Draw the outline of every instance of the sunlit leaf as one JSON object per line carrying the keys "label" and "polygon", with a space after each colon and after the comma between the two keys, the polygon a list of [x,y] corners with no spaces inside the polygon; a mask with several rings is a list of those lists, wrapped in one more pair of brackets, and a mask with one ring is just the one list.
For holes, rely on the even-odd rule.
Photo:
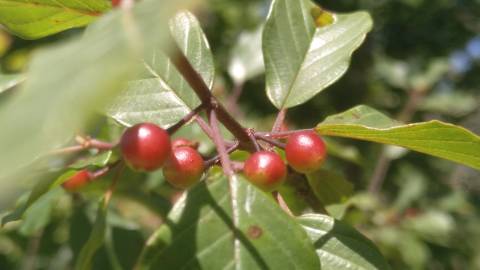
{"label": "sunlit leaf", "polygon": [[345,137],[375,142],[379,143],[396,145],[427,154],[453,161],[469,166],[473,168],[480,169],[480,137],[473,133],[459,126],[449,124],[434,120],[433,121],[403,125],[389,118],[383,114],[367,106],[359,106],[345,112],[326,118],[324,122],[320,123],[317,127],[317,132],[323,135]]}
{"label": "sunlit leaf", "polygon": [[349,269],[368,270],[386,270],[391,268],[382,255],[371,241],[348,225],[342,222],[327,216],[315,214],[310,214],[299,217],[298,219],[314,244],[321,263],[321,270],[328,270]]}
{"label": "sunlit leaf", "polygon": [[[188,192],[186,196],[177,203],[169,216],[169,222],[158,229],[148,242],[142,261],[142,269],[146,269],[153,262],[151,269],[282,269],[319,269],[319,261],[308,238],[300,226],[277,206],[274,200],[248,183],[242,178],[235,176],[229,181],[235,181],[233,191],[238,199],[231,201],[228,180],[224,178],[216,180],[207,185],[203,182]],[[288,233],[284,232],[288,227]]]}
{"label": "sunlit leaf", "polygon": [[91,22],[110,9],[109,1],[101,0],[85,0],[81,1],[69,0],[56,1],[48,0],[38,0],[34,1],[28,0],[2,0],[0,3],[0,24],[4,25],[10,31],[14,34],[26,39],[34,39],[43,37],[71,28],[83,26]]}
{"label": "sunlit leaf", "polygon": [[[201,103],[189,85],[162,50],[161,48],[155,48],[144,61],[144,70],[136,80],[129,82],[126,90],[118,97],[107,111],[109,115],[119,122],[127,126],[142,122],[153,122],[165,128],[175,123]],[[192,13],[186,12],[179,12],[170,22],[170,31],[180,48],[192,65],[202,77],[209,87],[213,86],[214,70],[213,58],[208,43],[199,23]]]}
{"label": "sunlit leaf", "polygon": [[277,108],[288,108],[304,103],[340,78],[348,68],[351,55],[360,45],[364,40],[366,33],[372,28],[372,20],[369,14],[365,12],[358,12],[347,14],[332,14],[334,22],[330,24],[321,17],[320,26],[316,28],[314,20],[310,14],[312,10],[319,10],[310,1],[306,0],[293,1],[289,0],[273,0],[264,30],[263,39],[263,53],[265,61],[267,93],[268,97]]}

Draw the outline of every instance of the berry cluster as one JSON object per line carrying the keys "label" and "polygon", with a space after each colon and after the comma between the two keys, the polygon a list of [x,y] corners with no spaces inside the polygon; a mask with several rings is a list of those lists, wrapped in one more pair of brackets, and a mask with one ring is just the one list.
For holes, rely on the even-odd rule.
{"label": "berry cluster", "polygon": [[[135,170],[140,171],[152,171],[162,168],[165,179],[175,188],[186,189],[192,186],[200,180],[207,164],[197,150],[199,144],[185,139],[176,139],[171,141],[168,132],[162,128],[152,123],[140,123],[125,130],[119,142],[120,151],[125,163]],[[285,145],[286,162],[298,173],[309,173],[319,169],[326,157],[326,146],[322,139],[313,131],[301,131],[290,134]],[[266,192],[274,191],[283,183],[287,175],[287,166],[280,156],[276,152],[259,149],[248,158],[243,165],[243,173],[250,182]],[[104,173],[97,173],[86,170],[81,170],[69,178],[63,185],[66,190],[75,191]]]}

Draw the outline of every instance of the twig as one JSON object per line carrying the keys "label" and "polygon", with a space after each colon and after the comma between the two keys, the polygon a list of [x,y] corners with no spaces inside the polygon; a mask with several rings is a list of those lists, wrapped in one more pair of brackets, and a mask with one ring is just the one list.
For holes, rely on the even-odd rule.
{"label": "twig", "polygon": [[273,191],[272,194],[279,205],[287,214],[293,217],[294,216],[292,212],[289,208],[287,204],[284,200],[280,193],[277,191]]}
{"label": "twig", "polygon": [[258,138],[258,139],[268,143],[271,145],[278,147],[282,149],[285,149],[286,144],[275,140],[270,138],[263,135],[256,134],[255,137]]}
{"label": "twig", "polygon": [[[207,168],[218,163],[220,159],[220,157],[217,153],[217,155],[210,159],[206,161],[205,162],[205,167]],[[239,143],[237,142],[239,141],[235,142],[227,149],[226,150],[227,154],[229,154],[238,149]]]}
{"label": "twig", "polygon": [[49,153],[49,155],[57,155],[70,154],[93,148],[102,151],[109,150],[115,147],[117,145],[116,144],[108,142],[106,142],[94,139],[88,137],[76,136],[75,139],[78,144],[78,145],[71,146],[59,149],[54,150]]}
{"label": "twig", "polygon": [[273,133],[278,132],[280,131],[284,122],[286,115],[287,109],[281,109],[278,113],[276,119],[272,128],[272,131]]}
{"label": "twig", "polygon": [[175,124],[167,129],[167,131],[169,134],[173,134],[184,125],[190,121],[194,118],[197,118],[198,113],[203,109],[204,109],[204,104],[201,104],[198,106],[193,110],[185,116]]}
{"label": "twig", "polygon": [[254,149],[254,146],[245,130],[226,110],[216,99],[211,93],[208,87],[200,76],[195,70],[182,52],[174,42],[172,42],[172,61],[176,68],[180,72],[199,98],[206,108],[215,110],[217,119],[239,140],[241,147],[250,150]]}
{"label": "twig", "polygon": [[109,187],[107,191],[105,193],[104,207],[105,207],[109,204],[119,178],[125,167],[125,163],[122,161],[121,161],[118,166],[117,171],[112,180],[112,182]]}
{"label": "twig", "polygon": [[228,154],[226,150],[226,147],[220,133],[218,120],[217,117],[216,113],[214,110],[210,110],[209,113],[209,118],[211,126],[213,138],[213,140],[216,146],[224,172],[227,177],[231,177],[233,174],[233,172]]}
{"label": "twig", "polygon": [[199,126],[208,137],[213,140],[213,133],[208,123],[205,122],[200,116],[196,115],[194,118],[194,119]]}
{"label": "twig", "polygon": [[255,151],[260,151],[260,147],[258,143],[254,134],[255,134],[255,131],[252,129],[247,129],[247,133],[255,148]]}
{"label": "twig", "polygon": [[235,83],[234,87],[233,88],[232,93],[229,98],[227,102],[227,107],[232,114],[241,117],[243,117],[242,111],[240,110],[238,105],[238,101],[243,91],[244,87],[243,88],[244,84],[243,82],[239,83]]}

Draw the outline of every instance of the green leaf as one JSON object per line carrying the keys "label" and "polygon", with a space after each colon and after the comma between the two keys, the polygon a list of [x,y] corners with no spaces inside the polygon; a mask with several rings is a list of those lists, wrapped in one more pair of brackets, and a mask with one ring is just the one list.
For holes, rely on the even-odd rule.
{"label": "green leaf", "polygon": [[316,128],[318,133],[322,135],[345,137],[387,144],[395,145],[442,158],[466,165],[476,169],[480,169],[480,137],[462,127],[433,120],[433,121],[403,125],[389,118],[383,114],[367,106],[358,106],[354,108],[342,113],[328,117],[325,121],[319,124]]}
{"label": "green leaf", "polygon": [[[306,234],[297,223],[277,206],[273,199],[249,184],[248,182],[239,176],[235,176],[228,180],[224,177],[207,185],[204,181],[192,189],[175,205],[169,216],[167,224],[159,228],[149,240],[141,261],[142,269],[148,269],[151,264],[151,269],[289,269],[319,269],[320,265],[311,243]],[[233,181],[231,190],[236,197],[233,201],[230,195],[229,181]],[[288,227],[288,233],[284,232]]]}
{"label": "green leaf", "polygon": [[96,155],[90,156],[87,157],[82,159],[76,160],[74,164],[69,165],[69,168],[78,169],[84,168],[88,166],[105,167],[103,166],[109,165],[108,164],[112,158],[113,151],[105,151]]}
{"label": "green leaf", "polygon": [[321,270],[328,270],[349,269],[368,270],[372,269],[384,270],[391,268],[373,243],[350,226],[342,222],[327,216],[316,214],[309,214],[299,217],[298,219],[314,244],[321,263]]}
{"label": "green leaf", "polygon": [[87,270],[91,269],[92,260],[96,252],[103,244],[107,227],[107,223],[106,220],[108,205],[105,201],[104,197],[100,202],[98,208],[95,223],[93,227],[89,237],[86,242],[82,248],[75,264],[75,270]]}
{"label": "green leaf", "polygon": [[61,195],[62,197],[65,193],[60,187],[56,187],[58,188],[53,189],[48,192],[43,196],[39,197],[37,201],[30,206],[23,216],[23,221],[19,230],[20,234],[27,236],[31,236],[37,233],[41,229],[45,227],[50,221],[52,214],[53,209],[58,205]]}
{"label": "green leaf", "polygon": [[96,27],[81,39],[74,39],[56,46],[40,50],[33,58],[24,87],[13,96],[5,106],[0,107],[0,126],[9,127],[0,133],[0,148],[3,152],[0,156],[0,174],[8,175],[16,169],[29,163],[37,157],[62,145],[76,133],[84,130],[90,120],[118,93],[128,78],[137,72],[141,65],[137,60],[144,52],[152,47],[164,46],[166,39],[166,28],[168,16],[177,8],[190,2],[189,0],[177,1],[160,1],[148,0],[137,3],[131,11],[117,10],[103,16],[95,23]]}
{"label": "green leaf", "polygon": [[0,94],[5,91],[10,89],[18,85],[24,81],[25,80],[25,76],[22,74],[0,74]]}
{"label": "green leaf", "polygon": [[[9,222],[20,220],[24,215],[27,210],[40,198],[46,193],[58,186],[75,173],[74,171],[70,171],[59,176],[61,172],[52,172],[42,176],[38,182],[35,185],[29,195],[28,199],[24,202],[19,205],[14,211],[4,216],[1,221],[2,226]],[[31,179],[35,179],[38,180],[36,176],[31,176]]]}
{"label": "green leaf", "polygon": [[315,172],[308,174],[307,175],[308,182],[313,191],[318,199],[322,202],[327,211],[331,214],[336,213],[336,211],[332,211],[338,209],[341,204],[345,203],[348,199],[353,193],[353,184],[345,179],[343,176],[331,171],[322,169]]}
{"label": "green leaf", "polygon": [[0,0],[0,24],[2,24],[10,31],[14,34],[25,39],[35,39],[43,37],[68,29],[83,26],[91,22],[111,8],[109,1],[101,0],[85,0],[81,1],[69,0],[56,1],[48,0],[38,0],[34,1],[26,0]]}
{"label": "green leaf", "polygon": [[[156,48],[144,61],[144,70],[137,80],[129,82],[127,89],[115,101],[107,110],[107,114],[124,125],[129,126],[141,122],[152,122],[166,128],[175,123],[200,104],[199,99],[186,81],[176,69],[170,60],[160,48]],[[206,38],[197,19],[190,12],[179,12],[170,22],[170,31],[182,51],[195,69],[201,76],[209,87],[213,86],[214,72],[213,58]]]}
{"label": "green leaf", "polygon": [[310,12],[314,10],[318,12],[318,7],[314,7],[310,1],[306,0],[293,1],[289,0],[273,0],[264,30],[263,39],[263,50],[266,72],[266,82],[267,94],[272,103],[279,109],[293,107],[303,103],[307,101],[340,78],[348,68],[351,55],[363,42],[367,32],[372,28],[372,20],[369,14],[365,12],[358,12],[346,14],[333,14],[334,22],[321,27],[316,27]]}

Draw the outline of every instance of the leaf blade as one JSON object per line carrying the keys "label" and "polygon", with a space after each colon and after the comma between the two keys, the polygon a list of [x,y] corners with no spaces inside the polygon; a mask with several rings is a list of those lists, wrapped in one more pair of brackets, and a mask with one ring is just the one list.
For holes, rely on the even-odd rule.
{"label": "leaf blade", "polygon": [[0,24],[3,24],[10,31],[14,34],[25,39],[38,39],[68,29],[83,26],[91,22],[104,12],[108,11],[111,7],[108,1],[96,0],[74,1],[70,0],[62,1],[56,1],[40,0],[33,2],[25,0],[0,0]]}
{"label": "leaf blade", "polygon": [[469,166],[476,169],[480,169],[480,137],[464,128],[435,120],[426,122],[402,125],[377,111],[366,106],[357,106],[345,112],[329,117],[315,128],[320,135],[344,137],[381,143],[395,145],[456,162]]}
{"label": "leaf blade", "polygon": [[308,234],[315,246],[321,262],[321,268],[324,270],[347,269],[357,269],[362,270],[379,269],[390,269],[390,267],[379,251],[371,241],[346,224],[332,218],[328,216],[316,214],[308,214],[297,218]]}
{"label": "leaf blade", "polygon": [[372,20],[369,14],[365,12],[358,12],[347,14],[331,14],[335,19],[333,23],[316,27],[310,12],[317,8],[310,1],[304,0],[298,1],[276,0],[272,3],[263,34],[263,52],[265,61],[266,73],[267,94],[271,102],[279,109],[294,107],[307,101],[340,78],[347,71],[352,52],[359,47],[372,27]]}

